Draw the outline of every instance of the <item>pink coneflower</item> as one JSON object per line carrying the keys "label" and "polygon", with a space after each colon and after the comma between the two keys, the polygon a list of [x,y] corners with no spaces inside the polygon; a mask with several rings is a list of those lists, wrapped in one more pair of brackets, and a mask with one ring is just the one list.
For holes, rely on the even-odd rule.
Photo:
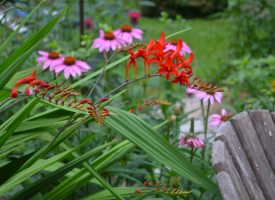
{"label": "pink coneflower", "polygon": [[103,30],[100,30],[100,38],[95,39],[93,43],[92,48],[99,48],[99,52],[101,52],[105,49],[106,52],[110,52],[109,51],[111,47],[114,51],[115,49],[116,51],[117,45],[120,49],[121,45],[120,43],[125,44],[125,41],[121,38],[118,36],[117,36],[112,32],[106,32],[105,34]]}
{"label": "pink coneflower", "polygon": [[74,77],[75,77],[77,73],[80,77],[81,73],[82,72],[86,72],[90,70],[92,68],[85,62],[77,60],[73,57],[66,57],[61,60],[54,66],[54,69],[57,77],[58,73],[64,70],[64,75],[67,80],[70,75],[71,75]]}
{"label": "pink coneflower", "polygon": [[181,139],[179,143],[181,145],[185,145],[186,143],[188,147],[189,146],[193,149],[197,147],[200,148],[206,147],[205,146],[205,145],[201,139],[197,138],[196,138],[194,134],[190,134],[190,133],[185,137],[186,136],[181,136],[182,139]]}
{"label": "pink coneflower", "polygon": [[90,19],[86,19],[84,22],[86,26],[86,29],[88,30],[92,30],[95,28],[90,24],[92,24],[94,20]]}
{"label": "pink coneflower", "polygon": [[118,30],[113,31],[114,34],[119,36],[124,39],[127,43],[132,43],[133,39],[133,37],[138,39],[141,40],[142,40],[142,37],[143,31],[139,29],[132,28],[132,27],[128,25],[124,25]]}
{"label": "pink coneflower", "polygon": [[227,113],[225,109],[222,109],[221,114],[222,115],[214,114],[209,117],[212,118],[209,122],[210,125],[212,125],[212,127],[216,126],[216,125],[224,123],[226,121],[227,117],[227,115],[226,117]]}
{"label": "pink coneflower", "polygon": [[[167,45],[164,51],[165,52],[169,50],[173,50],[176,51],[177,43],[178,45],[178,40],[171,40]],[[184,42],[182,42],[183,47],[179,53],[180,53],[180,54],[185,56],[186,54],[186,52],[190,54],[192,52],[189,46],[186,46],[188,45]]]}
{"label": "pink coneflower", "polygon": [[132,18],[131,19],[130,23],[134,26],[139,22],[136,20],[142,16],[137,12],[130,12],[128,15],[128,17]]}
{"label": "pink coneflower", "polygon": [[55,52],[50,52],[50,53],[42,51],[38,51],[39,54],[43,56],[38,58],[37,57],[37,62],[38,62],[37,66],[41,65],[44,61],[45,62],[43,66],[43,70],[45,70],[49,67],[52,72],[53,69],[52,68],[58,63],[62,60],[62,56],[59,53]]}
{"label": "pink coneflower", "polygon": [[214,103],[214,99],[216,99],[220,104],[223,97],[223,93],[222,92],[218,92],[210,91],[209,92],[199,91],[195,89],[187,88],[186,91],[188,93],[195,93],[195,96],[198,98],[203,99],[203,101],[207,101],[209,98],[210,100],[211,105],[215,104]]}

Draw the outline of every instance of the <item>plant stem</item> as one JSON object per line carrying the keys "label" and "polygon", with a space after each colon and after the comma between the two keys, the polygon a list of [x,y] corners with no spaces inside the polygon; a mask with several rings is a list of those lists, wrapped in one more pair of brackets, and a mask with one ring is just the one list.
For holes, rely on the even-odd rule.
{"label": "plant stem", "polygon": [[201,99],[201,107],[203,119],[203,123],[205,123],[205,117],[204,110],[203,99]]}
{"label": "plant stem", "polygon": [[104,72],[106,67],[110,61],[116,54],[115,52],[106,62],[103,68],[101,73],[100,74],[96,82],[90,92],[86,98],[87,99],[88,99],[94,90],[103,73]]}
{"label": "plant stem", "polygon": [[[110,70],[108,70],[106,75],[107,75],[106,81],[107,79],[107,93],[111,92],[110,91]],[[110,57],[111,49],[108,53],[108,60]],[[111,62],[112,61],[108,62],[111,63]]]}
{"label": "plant stem", "polygon": [[208,104],[207,111],[204,124],[204,136],[206,137],[204,137],[206,140],[207,133],[208,123],[208,119],[210,107],[210,100],[208,100]]}
{"label": "plant stem", "polygon": [[[190,162],[192,163],[193,158],[194,154],[194,150],[192,147],[191,152]],[[191,183],[192,183],[189,179],[188,181],[188,191],[190,191]],[[188,196],[188,200],[189,200],[190,196]]]}

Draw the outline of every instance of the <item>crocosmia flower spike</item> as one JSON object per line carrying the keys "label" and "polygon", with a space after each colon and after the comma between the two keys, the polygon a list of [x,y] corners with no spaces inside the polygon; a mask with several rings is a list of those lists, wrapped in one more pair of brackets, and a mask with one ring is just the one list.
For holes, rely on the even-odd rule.
{"label": "crocosmia flower spike", "polygon": [[[29,84],[35,80],[36,78],[35,73],[36,75],[36,70],[34,70],[33,74],[28,77],[26,77],[17,81],[13,88],[11,95],[12,98],[17,98],[18,94],[17,90],[15,89],[21,85],[25,84]],[[28,91],[27,92],[28,94]]]}

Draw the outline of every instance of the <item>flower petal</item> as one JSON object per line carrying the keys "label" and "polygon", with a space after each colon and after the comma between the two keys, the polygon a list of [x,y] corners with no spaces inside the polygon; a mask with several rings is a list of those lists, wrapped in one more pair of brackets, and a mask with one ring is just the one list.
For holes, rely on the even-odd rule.
{"label": "flower petal", "polygon": [[139,34],[135,32],[130,33],[132,34],[132,36],[140,40],[142,40],[142,35]]}
{"label": "flower petal", "polygon": [[223,110],[221,112],[222,116],[226,116],[227,113],[225,109],[221,109]]}
{"label": "flower petal", "polygon": [[44,63],[43,68],[43,70],[45,70],[49,67],[52,62],[52,60],[48,60]]}
{"label": "flower petal", "polygon": [[47,56],[48,58],[49,53],[44,51],[38,51],[39,54],[43,56]]}
{"label": "flower petal", "polygon": [[91,68],[86,62],[77,60],[76,59],[76,63],[75,64],[80,67],[87,70],[90,70]]}

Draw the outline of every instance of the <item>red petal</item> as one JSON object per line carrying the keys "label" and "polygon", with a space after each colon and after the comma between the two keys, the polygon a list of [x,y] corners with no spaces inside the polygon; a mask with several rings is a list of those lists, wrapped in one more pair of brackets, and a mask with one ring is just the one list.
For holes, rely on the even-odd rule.
{"label": "red petal", "polygon": [[159,43],[163,46],[165,42],[165,36],[163,32],[162,32],[160,36]]}

